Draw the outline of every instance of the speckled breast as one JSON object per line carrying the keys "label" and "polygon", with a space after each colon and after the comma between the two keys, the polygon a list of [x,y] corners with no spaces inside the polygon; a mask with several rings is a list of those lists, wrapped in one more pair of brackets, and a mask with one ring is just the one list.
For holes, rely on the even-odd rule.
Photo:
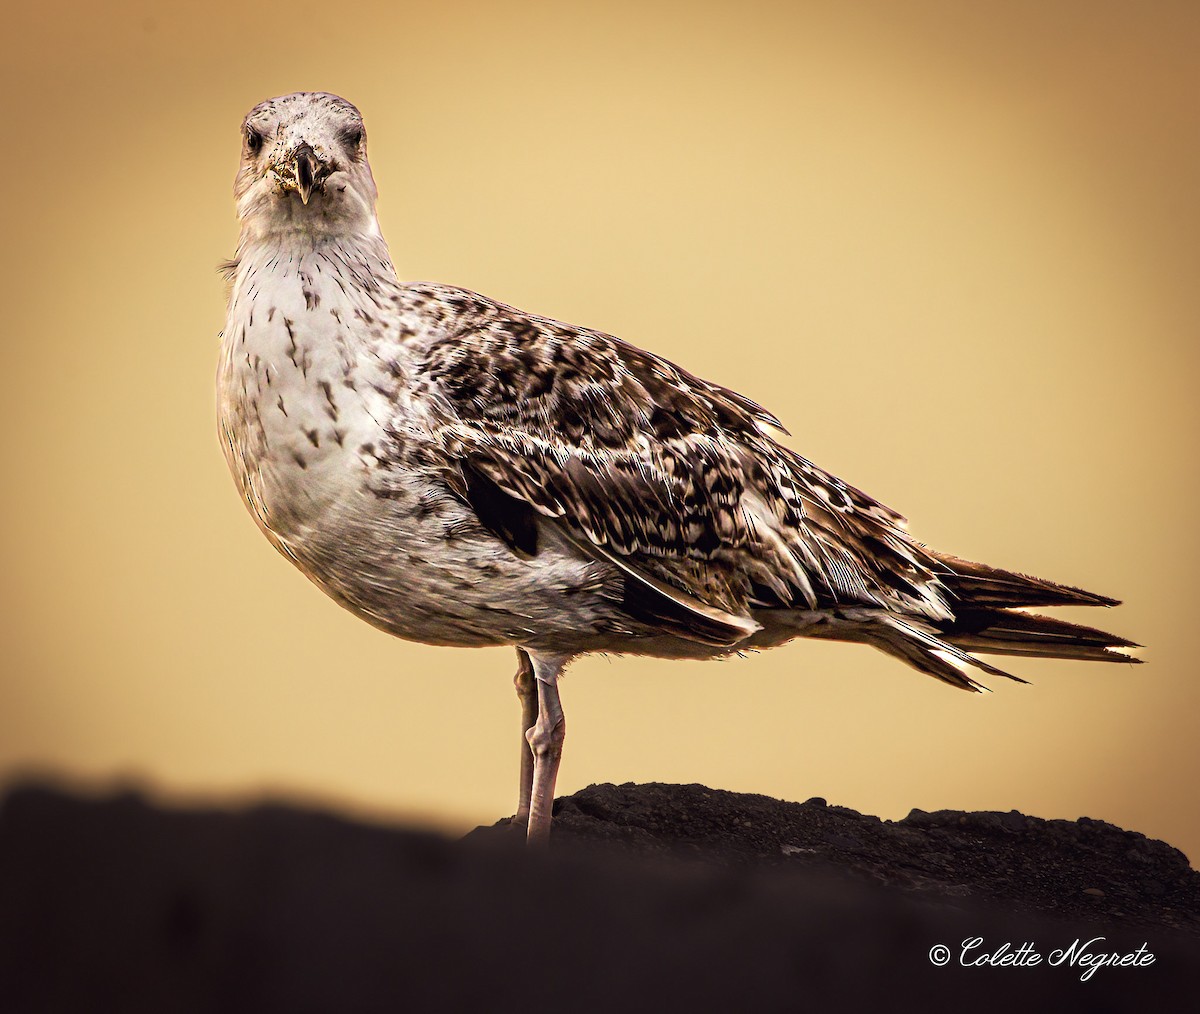
{"label": "speckled breast", "polygon": [[[306,265],[241,265],[224,334],[218,377],[219,430],[224,453],[247,508],[267,538],[322,589],[363,619],[398,636],[427,643],[461,645],[525,644],[586,629],[601,615],[599,567],[567,547],[523,561],[481,526],[472,511],[439,480],[435,449],[421,453],[429,429],[421,423],[423,406],[410,398],[403,365],[394,354],[399,345],[374,301],[323,278]],[[379,347],[363,341],[363,333],[378,340]]]}

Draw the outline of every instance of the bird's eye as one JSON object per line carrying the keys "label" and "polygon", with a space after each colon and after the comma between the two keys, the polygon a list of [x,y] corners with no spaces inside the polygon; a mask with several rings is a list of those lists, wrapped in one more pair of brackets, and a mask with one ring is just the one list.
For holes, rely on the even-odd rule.
{"label": "bird's eye", "polygon": [[361,127],[353,127],[347,129],[344,135],[345,142],[349,148],[355,149],[361,144],[363,137],[363,131]]}
{"label": "bird's eye", "polygon": [[253,128],[246,128],[246,144],[247,148],[252,154],[256,154],[261,150],[263,142],[263,135]]}

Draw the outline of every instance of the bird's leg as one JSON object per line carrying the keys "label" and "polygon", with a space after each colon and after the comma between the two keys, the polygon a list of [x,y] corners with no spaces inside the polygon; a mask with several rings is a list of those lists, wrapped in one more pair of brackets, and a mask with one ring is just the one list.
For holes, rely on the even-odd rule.
{"label": "bird's leg", "polygon": [[538,707],[536,681],[533,668],[528,655],[523,649],[518,648],[518,669],[514,677],[514,683],[521,708],[521,754],[520,785],[517,811],[512,823],[524,826],[528,823],[534,776],[534,757],[528,737],[538,717]]}
{"label": "bird's leg", "polygon": [[526,734],[533,758],[533,780],[530,802],[527,841],[530,845],[543,845],[549,842],[555,786],[565,735],[565,717],[561,707],[557,685],[557,679],[568,658],[560,656],[543,656],[532,654],[531,659],[534,671],[538,707],[536,720]]}

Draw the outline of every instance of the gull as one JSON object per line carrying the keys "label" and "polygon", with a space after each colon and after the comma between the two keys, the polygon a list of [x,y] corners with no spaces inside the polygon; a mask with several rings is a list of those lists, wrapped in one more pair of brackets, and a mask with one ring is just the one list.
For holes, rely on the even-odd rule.
{"label": "gull", "polygon": [[780,420],[752,400],[608,334],[530,314],[460,287],[399,280],[381,232],[362,116],[349,101],[328,93],[302,92],[263,101],[245,116],[234,192],[241,230],[235,258],[222,266],[230,287],[217,374],[219,440],[242,500],[268,541],[340,605],[393,636],[434,645],[515,647],[523,733],[517,815],[531,844],[547,843],[566,725],[557,682],[568,662],[589,652],[713,660],[807,637],[866,643],[958,689],[982,690],[973,673],[1020,680],[972,653],[1131,662],[1132,642],[1092,628],[1029,612],[1030,607],[1117,605],[1105,596],[945,555],[913,540],[902,516],[781,444]]}

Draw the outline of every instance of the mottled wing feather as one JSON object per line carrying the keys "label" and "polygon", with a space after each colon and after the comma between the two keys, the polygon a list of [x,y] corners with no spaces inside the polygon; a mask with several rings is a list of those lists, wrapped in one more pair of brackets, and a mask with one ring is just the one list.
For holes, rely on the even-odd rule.
{"label": "mottled wing feather", "polygon": [[505,493],[560,521],[579,541],[648,580],[674,590],[753,629],[752,608],[789,607],[827,608],[846,603],[896,607],[932,617],[948,615],[929,556],[903,533],[899,515],[775,442],[767,428],[783,429],[777,419],[752,401],[608,335],[529,315],[462,290],[428,286],[419,289],[425,314],[435,300],[443,337],[427,345],[420,372],[449,407],[439,436],[445,452]]}

